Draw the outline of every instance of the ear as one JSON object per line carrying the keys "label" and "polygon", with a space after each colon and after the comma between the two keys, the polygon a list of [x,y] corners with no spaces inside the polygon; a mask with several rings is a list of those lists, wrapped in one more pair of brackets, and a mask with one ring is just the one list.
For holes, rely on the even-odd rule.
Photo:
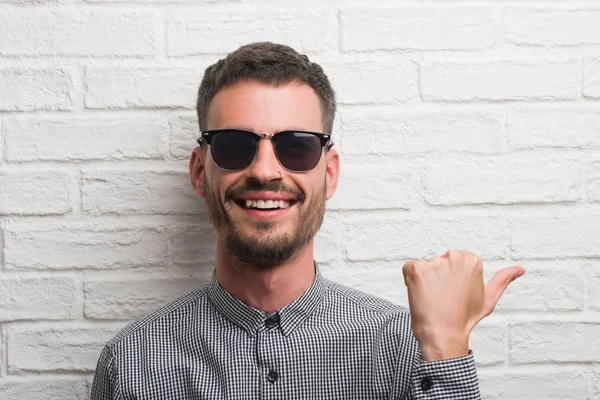
{"label": "ear", "polygon": [[336,190],[339,177],[340,169],[340,160],[339,153],[334,149],[330,149],[326,154],[326,183],[327,189],[326,198],[327,200],[331,199]]}
{"label": "ear", "polygon": [[194,192],[204,199],[205,196],[204,183],[204,171],[206,159],[206,152],[200,147],[198,146],[193,149],[189,163],[190,179]]}

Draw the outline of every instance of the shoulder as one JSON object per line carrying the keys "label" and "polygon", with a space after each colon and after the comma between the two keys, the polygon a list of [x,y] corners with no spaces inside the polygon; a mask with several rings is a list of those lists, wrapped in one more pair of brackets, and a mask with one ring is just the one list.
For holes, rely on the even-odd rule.
{"label": "shoulder", "polygon": [[182,321],[193,317],[198,308],[203,308],[208,301],[207,294],[207,286],[180,297],[148,315],[128,325],[124,328],[115,336],[107,342],[106,347],[113,348],[127,339],[138,335],[142,332],[150,329],[154,331],[162,329],[167,329],[175,321]]}
{"label": "shoulder", "polygon": [[331,301],[335,303],[342,303],[353,307],[360,311],[379,314],[397,314],[400,316],[408,317],[409,311],[407,307],[401,306],[379,297],[350,287],[325,278],[325,283],[327,287]]}

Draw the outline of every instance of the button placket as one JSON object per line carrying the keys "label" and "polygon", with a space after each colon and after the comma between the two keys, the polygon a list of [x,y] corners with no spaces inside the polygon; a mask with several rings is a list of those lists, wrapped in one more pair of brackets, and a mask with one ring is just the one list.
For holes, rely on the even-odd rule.
{"label": "button placket", "polygon": [[282,374],[286,373],[283,366],[285,356],[283,352],[284,347],[282,345],[283,335],[279,329],[275,329],[279,324],[279,315],[277,313],[264,317],[262,324],[258,327],[257,334],[257,349],[258,365],[261,371],[261,394],[260,398],[266,400],[274,400],[282,398],[285,388],[282,384]]}

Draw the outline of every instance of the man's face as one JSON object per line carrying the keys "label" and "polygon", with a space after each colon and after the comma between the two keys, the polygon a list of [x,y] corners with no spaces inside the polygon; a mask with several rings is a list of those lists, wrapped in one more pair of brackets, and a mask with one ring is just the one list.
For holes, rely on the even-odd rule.
{"label": "man's face", "polygon": [[[301,173],[287,171],[278,162],[271,139],[260,139],[254,160],[250,166],[240,171],[227,171],[218,167],[212,159],[209,145],[204,150],[196,149],[190,163],[192,181],[197,177],[195,188],[198,194],[206,198],[210,218],[227,252],[245,262],[263,266],[279,265],[304,248],[313,239],[321,224],[325,209],[325,203],[334,193],[339,172],[339,156],[335,150],[324,151],[315,169]],[[304,84],[293,82],[276,87],[255,81],[245,80],[219,91],[212,101],[208,115],[208,129],[238,128],[266,134],[274,134],[286,130],[323,131],[320,101],[313,89]],[[259,209],[255,207],[262,201],[279,201],[279,208],[269,209]]]}

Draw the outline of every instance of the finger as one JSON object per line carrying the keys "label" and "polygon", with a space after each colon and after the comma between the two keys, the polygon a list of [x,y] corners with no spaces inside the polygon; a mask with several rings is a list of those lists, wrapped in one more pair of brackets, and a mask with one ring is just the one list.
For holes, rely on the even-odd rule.
{"label": "finger", "polygon": [[403,266],[402,271],[406,282],[407,275],[408,277],[412,272],[413,271],[418,260],[408,260]]}
{"label": "finger", "polygon": [[484,304],[483,308],[485,315],[489,315],[492,312],[500,298],[510,283],[525,273],[523,266],[514,266],[512,267],[504,268],[496,273],[485,286],[484,291]]}
{"label": "finger", "polygon": [[436,264],[436,263],[438,264],[443,262],[447,260],[444,257],[436,256],[435,257],[431,257],[427,259],[427,262]]}

